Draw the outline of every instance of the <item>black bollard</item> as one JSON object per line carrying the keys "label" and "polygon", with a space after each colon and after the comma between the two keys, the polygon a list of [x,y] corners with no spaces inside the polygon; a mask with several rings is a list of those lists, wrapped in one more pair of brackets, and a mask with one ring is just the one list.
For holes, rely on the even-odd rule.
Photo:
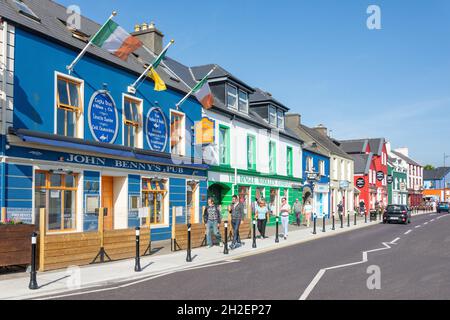
{"label": "black bollard", "polygon": [[253,221],[253,241],[252,248],[257,248],[256,239],[256,223],[257,223],[255,219]]}
{"label": "black bollard", "polygon": [[187,251],[187,255],[186,262],[192,262],[191,249],[191,225],[189,222],[188,227],[188,238]]}
{"label": "black bollard", "polygon": [[32,235],[32,239],[31,244],[32,242],[31,251],[31,267],[30,278],[29,289],[32,290],[37,290],[38,286],[36,278],[36,252],[37,238],[37,234],[35,231]]}
{"label": "black bollard", "polygon": [[365,223],[367,224],[368,223],[367,218],[367,213],[364,213],[365,219]]}
{"label": "black bollard", "polygon": [[313,227],[313,233],[314,235],[317,234],[317,218],[318,217],[314,216]]}
{"label": "black bollard", "polygon": [[344,219],[343,214],[340,214],[341,229],[344,228]]}
{"label": "black bollard", "polygon": [[136,248],[135,267],[135,272],[140,272],[142,271],[140,263],[140,227],[136,227],[135,231],[136,233]]}
{"label": "black bollard", "polygon": [[357,223],[357,214],[355,211],[354,218],[354,224],[356,227]]}
{"label": "black bollard", "polygon": [[322,232],[325,233],[326,231],[326,218],[324,215],[323,220],[323,228]]}
{"label": "black bollard", "polygon": [[229,254],[228,241],[228,221],[225,221],[224,224],[224,254],[227,255]]}
{"label": "black bollard", "polygon": [[276,234],[275,243],[279,243],[279,218],[277,215],[276,220]]}
{"label": "black bollard", "polygon": [[350,223],[350,212],[348,212],[347,217],[347,226],[350,227],[351,226]]}
{"label": "black bollard", "polygon": [[335,215],[333,212],[332,221],[332,229],[334,232],[335,228]]}

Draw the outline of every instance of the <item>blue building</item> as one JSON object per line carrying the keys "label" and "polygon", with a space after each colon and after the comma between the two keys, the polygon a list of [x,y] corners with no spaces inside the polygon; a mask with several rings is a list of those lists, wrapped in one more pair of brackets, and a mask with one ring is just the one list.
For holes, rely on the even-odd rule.
{"label": "blue building", "polygon": [[[154,54],[141,49],[124,61],[99,48],[92,46],[70,75],[66,68],[86,45],[89,39],[101,26],[82,16],[79,30],[67,27],[68,15],[65,8],[49,0],[24,2],[19,6],[13,1],[0,0],[1,38],[0,46],[6,54],[0,58],[7,68],[0,76],[0,86],[8,98],[1,100],[1,146],[0,199],[3,218],[18,219],[26,223],[39,223],[39,210],[45,207],[47,214],[47,233],[82,232],[97,230],[96,208],[106,208],[105,229],[124,229],[142,225],[151,225],[153,241],[171,238],[172,212],[177,212],[177,222],[201,222],[201,208],[206,205],[207,183],[207,166],[202,164],[201,153],[194,145],[194,126],[202,117],[202,106],[192,97],[179,110],[175,106],[190,90],[164,63],[157,70],[166,83],[167,91],[155,92],[153,80],[145,79],[134,94],[126,90],[144,71],[147,63],[151,62],[162,49],[163,35],[154,26],[139,28],[134,33]],[[166,57],[166,62],[182,65]]]}

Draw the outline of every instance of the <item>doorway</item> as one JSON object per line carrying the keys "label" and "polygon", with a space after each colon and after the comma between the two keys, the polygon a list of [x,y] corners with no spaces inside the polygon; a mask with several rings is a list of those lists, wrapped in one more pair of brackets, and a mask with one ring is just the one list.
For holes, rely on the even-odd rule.
{"label": "doorway", "polygon": [[107,212],[104,218],[104,230],[111,231],[109,230],[114,230],[114,188],[113,190],[114,182],[114,177],[102,177],[101,183],[102,187],[102,202],[101,206],[107,210]]}

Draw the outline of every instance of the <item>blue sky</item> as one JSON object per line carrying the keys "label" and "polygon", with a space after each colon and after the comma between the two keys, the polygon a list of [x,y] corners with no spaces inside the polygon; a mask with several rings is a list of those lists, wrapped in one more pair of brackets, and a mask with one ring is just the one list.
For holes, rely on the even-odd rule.
{"label": "blue sky", "polygon": [[[267,1],[256,0],[184,1],[180,0],[162,1],[134,0],[130,1],[112,0],[58,0],[62,5],[78,4],[83,14],[102,24],[114,9],[120,13],[115,20],[130,31],[136,23],[153,21],[166,36],[166,41],[172,38],[176,41],[169,55],[189,66],[217,63],[252,86],[264,89],[302,116],[305,124],[311,126],[322,124],[333,130],[333,137],[343,139],[373,137],[385,137],[392,142],[393,148],[408,146],[412,157],[422,163],[443,166],[443,152],[450,153],[450,0],[415,1],[403,0],[390,1],[338,0],[289,0]],[[381,9],[382,30],[369,30],[366,26],[368,5],[378,5]]]}

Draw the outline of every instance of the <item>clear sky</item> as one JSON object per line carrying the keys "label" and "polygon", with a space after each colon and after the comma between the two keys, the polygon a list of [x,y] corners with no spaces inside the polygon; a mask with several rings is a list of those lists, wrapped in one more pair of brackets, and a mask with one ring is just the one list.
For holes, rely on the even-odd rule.
{"label": "clear sky", "polygon": [[[120,12],[115,20],[131,32],[135,23],[152,22],[166,35],[166,41],[172,38],[177,41],[170,51],[170,56],[189,66],[217,63],[252,86],[271,92],[273,96],[301,115],[305,124],[311,126],[322,124],[333,130],[333,137],[343,139],[374,137],[386,137],[394,147],[410,147],[410,156],[423,164],[443,165],[443,152],[450,154],[450,1],[446,0],[370,0],[280,0],[276,1],[260,0],[181,0],[159,1],[137,0],[56,0],[65,5],[79,4],[83,15],[100,23],[104,22],[113,10]],[[369,5],[378,5],[381,9],[381,30],[368,30],[366,23],[369,16],[366,12]]]}

